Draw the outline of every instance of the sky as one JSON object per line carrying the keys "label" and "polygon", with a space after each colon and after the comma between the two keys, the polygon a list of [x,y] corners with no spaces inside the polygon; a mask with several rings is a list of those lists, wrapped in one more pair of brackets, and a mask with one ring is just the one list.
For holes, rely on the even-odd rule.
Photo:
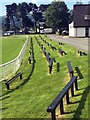
{"label": "sky", "polygon": [[[0,16],[6,15],[6,10],[5,5],[12,4],[13,2],[18,4],[19,3],[24,2],[31,3],[29,2],[35,3],[39,6],[41,4],[49,4],[54,0],[0,0]],[[84,4],[84,3],[87,4],[90,0],[63,0],[67,5],[67,6],[70,10],[73,9],[73,6],[75,3],[80,1],[81,2]],[[73,1],[73,2],[72,3],[72,1]]]}

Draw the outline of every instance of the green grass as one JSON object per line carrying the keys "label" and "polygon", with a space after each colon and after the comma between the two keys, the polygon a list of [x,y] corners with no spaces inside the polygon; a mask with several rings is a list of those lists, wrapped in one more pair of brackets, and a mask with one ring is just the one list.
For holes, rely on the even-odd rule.
{"label": "green grass", "polygon": [[[50,43],[57,48],[61,48],[63,50],[68,54],[61,57],[56,49],[56,51],[52,51],[45,43],[41,41],[39,36],[37,35],[36,35],[38,39],[46,48],[50,55],[56,59],[56,63],[54,64],[52,73],[51,76],[48,72],[48,64],[45,57],[44,56],[42,51],[35,40],[33,36],[33,41],[34,55],[35,63],[31,64],[28,63],[29,51],[30,43],[28,44],[22,64],[18,72],[20,71],[23,72],[23,79],[19,81],[19,78],[10,85],[11,89],[12,90],[7,91],[4,82],[2,82],[2,95],[1,99],[2,105],[2,117],[5,118],[50,118],[50,114],[46,111],[47,108],[57,95],[60,92],[70,79],[69,77],[67,65],[67,61],[70,60],[73,67],[78,66],[84,78],[82,79],[78,79],[78,84],[79,90],[75,91],[75,95],[74,98],[70,97],[70,100],[71,104],[67,105],[66,106],[66,103],[64,108],[66,114],[62,115],[63,116],[58,115],[58,108],[56,111],[57,117],[60,118],[88,118],[88,99],[89,95],[88,80],[88,56],[79,56],[76,49],[70,46],[65,44],[61,46],[60,47],[56,41],[50,41],[49,39],[42,35],[43,39],[44,38]],[[60,64],[60,70],[58,73],[57,70],[56,64],[58,61]],[[75,75],[77,75],[76,72]]]}
{"label": "green grass", "polygon": [[2,41],[2,43],[0,43],[2,46],[2,54],[0,54],[0,57],[2,57],[2,63],[4,63],[8,62],[12,60],[16,57],[17,57],[26,39],[25,35],[20,35],[22,36],[16,35],[18,36],[9,36],[0,38],[0,41]]}

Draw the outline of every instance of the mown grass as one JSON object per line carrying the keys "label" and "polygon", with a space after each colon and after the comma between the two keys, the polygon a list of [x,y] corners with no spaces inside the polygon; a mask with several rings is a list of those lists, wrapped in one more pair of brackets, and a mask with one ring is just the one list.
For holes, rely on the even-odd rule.
{"label": "mown grass", "polygon": [[2,47],[2,54],[0,54],[0,56],[2,59],[2,63],[4,63],[8,62],[12,60],[16,57],[17,57],[17,56],[19,53],[26,39],[25,35],[20,35],[22,36],[16,35],[18,36],[9,36],[0,38],[0,41],[2,41],[1,45]]}
{"label": "mown grass", "polygon": [[[49,52],[51,57],[54,57],[56,61],[53,66],[53,69],[52,74],[49,74],[48,69],[48,64],[45,57],[44,56],[42,51],[38,45],[33,35],[31,36],[33,39],[33,43],[34,57],[35,61],[33,64],[29,64],[28,61],[29,54],[30,42],[29,43],[21,66],[18,72],[21,71],[23,74],[23,79],[19,81],[19,78],[10,85],[11,89],[10,91],[6,90],[6,87],[3,81],[2,84],[2,94],[1,98],[2,104],[2,117],[5,118],[50,118],[50,114],[46,111],[47,108],[57,95],[67,83],[70,79],[69,77],[67,65],[67,61],[70,60],[73,67],[78,66],[83,76],[82,80],[78,78],[78,84],[79,90],[75,91],[75,95],[72,99],[70,96],[70,100],[71,104],[67,105],[65,103],[65,114],[61,116],[59,115],[58,114],[58,109],[56,110],[57,118],[88,118],[88,99],[89,95],[88,80],[88,55],[86,56],[79,56],[76,49],[70,46],[65,44],[61,46],[55,41],[49,41],[51,40],[43,35],[41,36],[50,43],[57,48],[61,48],[63,50],[67,53],[66,55],[62,56],[59,55],[58,50],[54,51],[52,51],[50,47],[48,47],[45,43],[41,41],[39,35],[35,35],[41,43],[46,47],[47,52]],[[60,71],[57,72],[57,67],[56,63],[58,62],[60,63]],[[77,75],[76,72],[75,75]]]}

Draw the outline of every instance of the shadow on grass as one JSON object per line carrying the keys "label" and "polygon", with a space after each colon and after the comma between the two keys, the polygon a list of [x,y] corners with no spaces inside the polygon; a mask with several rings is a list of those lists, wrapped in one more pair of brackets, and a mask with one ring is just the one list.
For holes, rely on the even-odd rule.
{"label": "shadow on grass", "polygon": [[[35,66],[35,61],[33,48],[33,42],[32,45],[32,56],[33,60],[32,58],[33,63],[32,64],[32,68],[30,73],[27,78],[23,81],[24,82],[19,85],[14,89],[9,90],[5,93],[0,96],[1,97],[3,97],[3,96],[8,94],[11,93],[17,89],[18,89],[22,86],[26,84],[30,79],[31,75],[32,76]],[[3,100],[9,97],[4,97],[5,98],[1,98],[0,100]]]}
{"label": "shadow on grass", "polygon": [[0,99],[0,101],[4,100],[10,97],[11,96],[7,96],[5,97]]}
{"label": "shadow on grass", "polygon": [[75,104],[80,102],[81,101],[77,101],[73,102],[69,102],[69,104]]}
{"label": "shadow on grass", "polygon": [[72,111],[68,112],[64,112],[64,114],[71,114],[75,112],[76,111]]}
{"label": "shadow on grass", "polygon": [[87,56],[87,53],[83,52],[83,55],[86,56]]}
{"label": "shadow on grass", "polygon": [[76,110],[72,120],[76,120],[76,118],[80,119],[80,116],[85,104],[86,98],[87,100],[87,95],[89,94],[89,90],[90,86],[86,87],[86,88],[83,93],[82,96],[81,100],[77,109]]}
{"label": "shadow on grass", "polygon": [[57,72],[61,71],[60,70],[60,64],[61,63],[57,62]]}
{"label": "shadow on grass", "polygon": [[83,79],[84,78],[81,72],[77,66],[76,65],[75,70],[78,75],[79,79]]}
{"label": "shadow on grass", "polygon": [[0,108],[1,111],[2,109],[2,111],[8,108],[6,107],[4,108]]}

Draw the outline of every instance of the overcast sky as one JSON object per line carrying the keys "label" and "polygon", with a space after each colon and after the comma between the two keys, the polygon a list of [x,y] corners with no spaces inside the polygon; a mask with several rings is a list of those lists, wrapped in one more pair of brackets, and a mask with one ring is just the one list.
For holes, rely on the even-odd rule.
{"label": "overcast sky", "polygon": [[[30,2],[38,4],[36,5],[44,4],[48,4],[52,2],[54,0],[0,0],[0,16],[7,14],[6,13],[5,5],[10,4],[14,3],[12,2],[19,4],[17,3],[25,2],[30,3]],[[67,5],[69,9],[73,9],[73,4],[75,4],[77,2],[81,1],[83,3],[88,3],[88,1],[90,1],[90,0],[65,0],[64,1]]]}

